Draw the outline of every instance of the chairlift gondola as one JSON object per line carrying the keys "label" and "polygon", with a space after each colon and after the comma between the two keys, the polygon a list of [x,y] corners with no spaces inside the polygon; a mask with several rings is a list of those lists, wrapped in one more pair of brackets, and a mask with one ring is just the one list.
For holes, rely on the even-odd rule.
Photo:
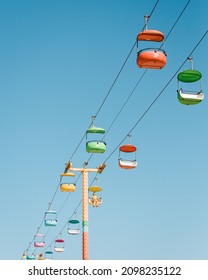
{"label": "chairlift gondola", "polygon": [[79,220],[76,219],[72,219],[68,221],[68,227],[67,232],[72,235],[78,235],[80,232],[80,224]]}
{"label": "chairlift gondola", "polygon": [[[193,59],[189,57],[188,60],[190,60],[191,65],[191,69],[185,70],[179,73],[177,77],[178,83],[178,88],[177,92],[178,96],[178,100],[181,104],[186,105],[194,105],[200,103],[204,98],[204,94],[202,90],[202,76],[201,72],[198,71],[193,69]],[[181,88],[180,87],[180,82],[185,83],[193,83],[197,82],[198,80],[200,83],[200,89],[196,91],[197,90],[190,89],[192,90],[185,90]]]}
{"label": "chairlift gondola", "polygon": [[80,223],[78,219],[76,217],[76,212],[74,212],[72,219],[71,218],[68,222],[68,228],[67,230],[68,234],[74,235],[78,235],[80,232]]}
{"label": "chairlift gondola", "polygon": [[55,252],[64,252],[64,239],[60,239],[62,238],[58,239],[55,240],[54,249]]}
{"label": "chairlift gondola", "polygon": [[100,139],[93,140],[89,140],[90,136],[95,135],[98,137],[98,135],[102,135],[104,138],[105,134],[105,130],[103,128],[97,127],[94,126],[94,119],[95,117],[93,115],[92,120],[92,126],[86,130],[86,151],[89,153],[104,153],[106,150],[106,144],[104,140]]}
{"label": "chairlift gondola", "polygon": [[49,260],[53,259],[53,251],[51,250],[47,250],[46,252],[45,250],[44,257],[45,260]]}
{"label": "chairlift gondola", "polygon": [[45,226],[56,226],[57,224],[57,212],[55,211],[49,210],[45,212]]}
{"label": "chairlift gondola", "polygon": [[[60,186],[60,190],[63,192],[74,192],[76,189],[75,178],[75,174],[71,172],[65,172],[67,173],[62,173],[61,176],[63,177],[67,177],[67,178],[66,182],[61,183]],[[73,177],[75,179],[71,180],[73,179],[68,179],[69,177]]]}
{"label": "chairlift gondola", "polygon": [[99,207],[102,203],[102,195],[98,196],[97,194],[98,192],[102,192],[102,188],[96,185],[94,186],[92,186],[88,188],[89,192],[92,192],[93,193],[91,199],[89,196],[89,201],[88,199],[89,204],[93,206],[94,207]]}
{"label": "chairlift gondola", "polygon": [[40,247],[44,247],[45,245],[45,238],[44,234],[38,233],[36,235],[35,233],[34,240],[34,247],[37,247],[35,248]]}
{"label": "chairlift gondola", "polygon": [[29,247],[26,251],[26,259],[29,260],[35,260],[36,258],[36,256],[35,249],[30,247],[30,249]]}
{"label": "chairlift gondola", "polygon": [[146,48],[142,49],[137,52],[137,64],[139,68],[161,69],[166,65],[166,56],[167,56],[164,49],[164,34],[161,32],[157,30],[151,30],[147,29],[147,24],[149,17],[150,16],[145,16],[145,24],[146,30],[143,31],[138,34],[137,39],[137,49],[138,47],[138,42],[140,41],[161,42],[162,42],[162,48],[154,47],[150,48]]}
{"label": "chairlift gondola", "polygon": [[31,254],[27,255],[27,258],[25,259],[30,260],[35,260],[36,258],[35,254],[33,254],[29,255]]}
{"label": "chairlift gondola", "polygon": [[[131,169],[136,168],[137,165],[136,152],[137,149],[136,146],[132,145],[130,142],[130,135],[128,135],[129,137],[129,143],[124,145],[120,146],[119,151],[119,157],[118,162],[120,167],[124,169]],[[129,154],[131,154],[131,156],[127,158],[128,153]],[[133,158],[132,159],[132,154],[134,154]],[[122,157],[125,155],[125,158]]]}

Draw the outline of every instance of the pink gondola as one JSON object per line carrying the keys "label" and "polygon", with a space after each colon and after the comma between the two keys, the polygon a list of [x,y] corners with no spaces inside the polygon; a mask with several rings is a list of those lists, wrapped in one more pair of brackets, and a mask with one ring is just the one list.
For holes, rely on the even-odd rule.
{"label": "pink gondola", "polygon": [[38,233],[34,236],[34,247],[38,248],[39,247],[44,247],[45,245],[45,238],[44,234]]}

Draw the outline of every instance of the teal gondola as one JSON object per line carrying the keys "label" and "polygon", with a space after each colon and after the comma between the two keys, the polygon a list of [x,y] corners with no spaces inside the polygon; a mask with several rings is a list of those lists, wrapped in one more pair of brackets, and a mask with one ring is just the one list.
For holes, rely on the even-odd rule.
{"label": "teal gondola", "polygon": [[45,251],[44,256],[44,258],[47,259],[45,260],[50,259],[48,260],[53,259],[53,251],[49,250],[47,251]]}
{"label": "teal gondola", "polygon": [[78,235],[80,232],[80,224],[79,220],[75,219],[72,219],[68,221],[68,228],[67,230],[68,234],[74,235]]}
{"label": "teal gondola", "polygon": [[45,212],[45,226],[56,226],[57,224],[57,212],[55,211],[49,210]]}

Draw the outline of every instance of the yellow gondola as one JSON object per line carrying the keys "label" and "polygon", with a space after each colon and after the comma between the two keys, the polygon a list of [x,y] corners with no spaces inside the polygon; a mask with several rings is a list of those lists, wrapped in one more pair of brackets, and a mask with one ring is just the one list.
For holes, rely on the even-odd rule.
{"label": "yellow gondola", "polygon": [[88,190],[93,193],[91,199],[89,196],[89,204],[93,206],[94,207],[99,207],[102,203],[102,199],[101,194],[98,198],[97,193],[102,191],[102,188],[98,186],[90,186]]}
{"label": "yellow gondola", "polygon": [[[74,192],[76,189],[75,178],[75,174],[71,172],[70,173],[68,172],[64,173],[63,174],[62,172],[61,177],[67,177],[66,182],[61,183],[60,186],[60,190],[63,192]],[[67,178],[71,177],[69,178],[73,177],[74,178],[72,182],[71,178],[70,180]]]}

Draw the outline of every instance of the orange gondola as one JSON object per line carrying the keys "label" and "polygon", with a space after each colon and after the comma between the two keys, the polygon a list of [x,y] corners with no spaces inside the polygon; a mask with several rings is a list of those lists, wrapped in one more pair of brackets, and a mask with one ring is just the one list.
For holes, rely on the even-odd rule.
{"label": "orange gondola", "polygon": [[166,56],[163,50],[159,49],[155,50],[157,49],[151,50],[153,49],[145,49],[139,52],[138,51],[137,61],[137,65],[141,68],[160,69],[162,69],[166,64]]}
{"label": "orange gondola", "polygon": [[[149,48],[141,49],[141,50],[137,52],[137,64],[139,68],[161,69],[166,65],[166,54],[164,50],[164,44],[162,43],[163,48]],[[138,41],[144,41],[159,42],[163,42],[164,38],[164,34],[161,32],[157,30],[148,30],[147,27],[147,21],[149,17],[150,16],[145,16],[145,22],[146,30],[143,31],[138,34],[137,39],[137,48],[138,46]]]}

